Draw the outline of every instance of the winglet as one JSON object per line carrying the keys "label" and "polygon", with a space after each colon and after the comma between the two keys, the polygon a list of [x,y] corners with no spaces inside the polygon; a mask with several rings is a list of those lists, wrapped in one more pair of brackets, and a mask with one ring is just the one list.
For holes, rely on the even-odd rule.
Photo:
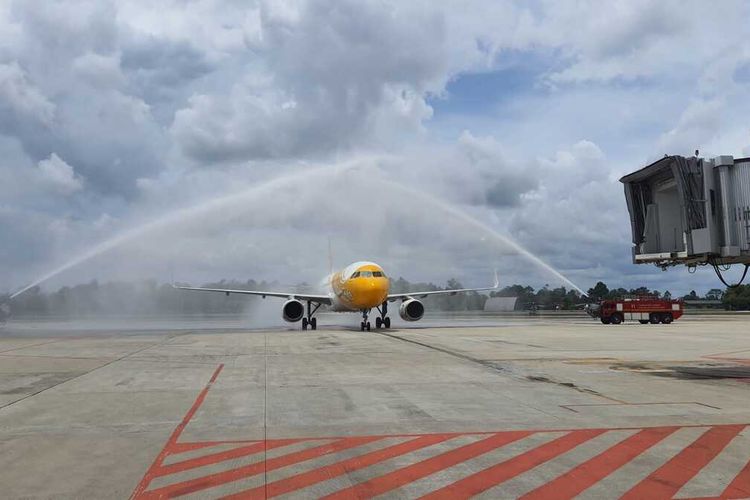
{"label": "winglet", "polygon": [[494,272],[494,281],[493,288],[499,288],[499,278],[497,269],[495,269]]}

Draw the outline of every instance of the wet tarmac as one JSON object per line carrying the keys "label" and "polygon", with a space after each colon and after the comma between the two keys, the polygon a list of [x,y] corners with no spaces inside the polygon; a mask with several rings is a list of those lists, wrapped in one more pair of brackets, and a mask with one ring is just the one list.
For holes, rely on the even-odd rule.
{"label": "wet tarmac", "polygon": [[0,331],[0,480],[4,498],[256,498],[260,497],[429,498],[741,498],[750,495],[750,316],[687,317],[671,325],[603,325],[584,317],[437,317],[385,331],[364,333],[337,319],[338,326],[305,332],[289,329],[246,329],[241,318],[164,321],[122,319],[93,322],[12,322]]}

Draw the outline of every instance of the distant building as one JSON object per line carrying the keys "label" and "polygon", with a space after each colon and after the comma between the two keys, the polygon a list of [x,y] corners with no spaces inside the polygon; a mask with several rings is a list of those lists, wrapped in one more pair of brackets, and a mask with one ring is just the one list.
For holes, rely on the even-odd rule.
{"label": "distant building", "polygon": [[493,312],[511,312],[515,310],[516,303],[517,301],[517,297],[490,297],[485,303],[484,307],[484,311]]}

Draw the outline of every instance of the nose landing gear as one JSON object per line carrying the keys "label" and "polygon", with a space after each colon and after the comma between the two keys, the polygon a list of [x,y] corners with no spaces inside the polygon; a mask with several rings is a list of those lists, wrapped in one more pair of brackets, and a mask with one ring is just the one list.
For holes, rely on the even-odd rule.
{"label": "nose landing gear", "polygon": [[366,331],[364,330],[370,331],[371,329],[371,325],[368,319],[369,310],[363,310],[362,312],[363,320],[360,325],[361,327],[361,331]]}

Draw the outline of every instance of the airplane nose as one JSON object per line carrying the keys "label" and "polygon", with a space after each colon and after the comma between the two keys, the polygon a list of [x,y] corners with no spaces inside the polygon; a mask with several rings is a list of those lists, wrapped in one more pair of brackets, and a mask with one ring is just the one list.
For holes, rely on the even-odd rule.
{"label": "airplane nose", "polygon": [[388,288],[386,279],[380,278],[371,278],[369,279],[363,279],[357,291],[357,295],[363,307],[375,307],[384,301],[386,297]]}

